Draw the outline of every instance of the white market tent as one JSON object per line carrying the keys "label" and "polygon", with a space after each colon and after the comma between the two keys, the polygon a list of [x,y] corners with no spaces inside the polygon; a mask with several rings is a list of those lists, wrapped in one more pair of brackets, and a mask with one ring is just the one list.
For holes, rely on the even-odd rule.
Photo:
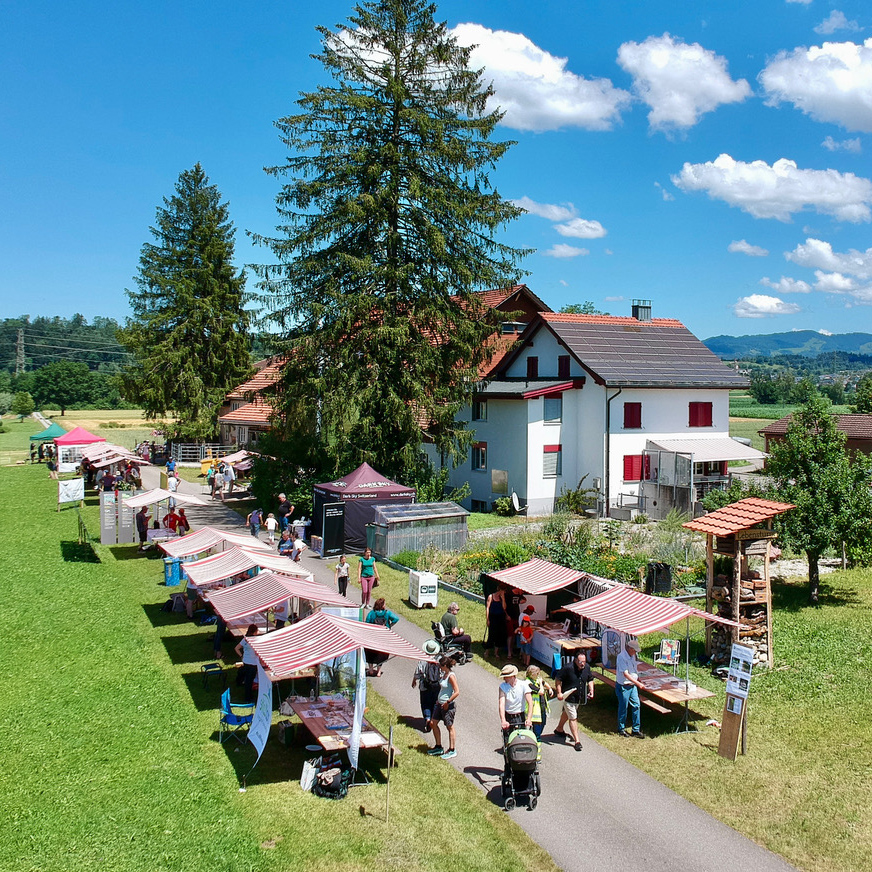
{"label": "white market tent", "polygon": [[224,532],[207,526],[193,533],[177,539],[161,543],[158,545],[168,556],[181,558],[188,557],[218,548],[225,550],[233,547],[248,548],[272,553],[271,547],[249,535]]}
{"label": "white market tent", "polygon": [[185,494],[177,492],[173,493],[165,489],[156,488],[137,495],[125,498],[122,501],[125,506],[132,508],[140,508],[143,506],[150,506],[169,499],[170,497],[174,498],[177,503],[185,505],[207,505],[206,501],[201,498],[194,495]]}

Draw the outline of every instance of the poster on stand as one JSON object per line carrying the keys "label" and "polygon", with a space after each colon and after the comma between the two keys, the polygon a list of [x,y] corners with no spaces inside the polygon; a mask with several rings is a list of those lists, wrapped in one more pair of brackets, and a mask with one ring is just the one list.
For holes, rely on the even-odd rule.
{"label": "poster on stand", "polygon": [[726,689],[727,694],[747,700],[749,692],[753,661],[753,648],[733,643],[732,647]]}
{"label": "poster on stand", "polygon": [[58,504],[83,501],[85,492],[84,485],[84,478],[78,478],[58,482]]}

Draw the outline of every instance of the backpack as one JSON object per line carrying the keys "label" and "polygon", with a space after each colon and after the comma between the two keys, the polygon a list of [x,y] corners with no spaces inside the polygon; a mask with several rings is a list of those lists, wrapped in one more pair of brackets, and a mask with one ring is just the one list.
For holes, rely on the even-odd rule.
{"label": "backpack", "polygon": [[388,622],[387,615],[384,611],[381,615],[373,611],[372,616],[372,620],[367,622],[383,626],[387,626]]}
{"label": "backpack", "polygon": [[427,663],[421,682],[423,688],[427,690],[433,690],[439,687],[441,679],[441,668],[438,663]]}

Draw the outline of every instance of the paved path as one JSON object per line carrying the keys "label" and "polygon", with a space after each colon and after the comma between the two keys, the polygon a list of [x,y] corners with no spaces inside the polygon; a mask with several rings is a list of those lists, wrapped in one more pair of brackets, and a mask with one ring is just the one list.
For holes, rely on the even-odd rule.
{"label": "paved path", "polygon": [[[588,737],[583,736],[584,751],[579,754],[569,745],[554,744],[547,726],[541,767],[542,793],[537,810],[532,813],[523,808],[511,812],[512,818],[566,870],[622,868],[642,872],[787,872],[795,867],[726,826]],[[496,707],[498,679],[473,662],[457,669],[460,691],[457,725],[458,755],[451,763],[499,804],[502,763]],[[422,727],[417,690],[411,689],[413,662],[396,658],[385,663],[383,677],[370,683],[410,725]],[[206,508],[192,507],[188,514],[212,525],[237,530],[243,519],[219,503]],[[322,582],[333,585],[332,565],[305,552],[301,563]],[[403,619],[396,629],[409,640],[420,646],[430,635]],[[424,750],[432,741],[422,733],[420,742],[405,753]],[[199,492],[197,486],[182,482],[183,492]],[[354,599],[360,591],[352,586],[348,594]]]}

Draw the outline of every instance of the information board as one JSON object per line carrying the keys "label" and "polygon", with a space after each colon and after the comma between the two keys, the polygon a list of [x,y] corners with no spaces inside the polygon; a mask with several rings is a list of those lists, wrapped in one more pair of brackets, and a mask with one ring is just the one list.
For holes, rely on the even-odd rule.
{"label": "information board", "polygon": [[117,544],[117,539],[116,498],[114,492],[110,491],[100,491],[100,516],[101,544],[107,545],[113,545]]}
{"label": "information board", "polygon": [[345,545],[345,505],[341,502],[335,503],[324,503],[322,507],[322,522],[323,550],[322,554],[324,558],[341,555],[344,551]]}
{"label": "information board", "polygon": [[[733,643],[731,651],[726,693],[718,751],[719,755],[734,761],[738,754],[740,739],[744,731],[747,711],[747,703],[750,687],[754,651],[749,647]],[[742,752],[746,750],[743,741]]]}

